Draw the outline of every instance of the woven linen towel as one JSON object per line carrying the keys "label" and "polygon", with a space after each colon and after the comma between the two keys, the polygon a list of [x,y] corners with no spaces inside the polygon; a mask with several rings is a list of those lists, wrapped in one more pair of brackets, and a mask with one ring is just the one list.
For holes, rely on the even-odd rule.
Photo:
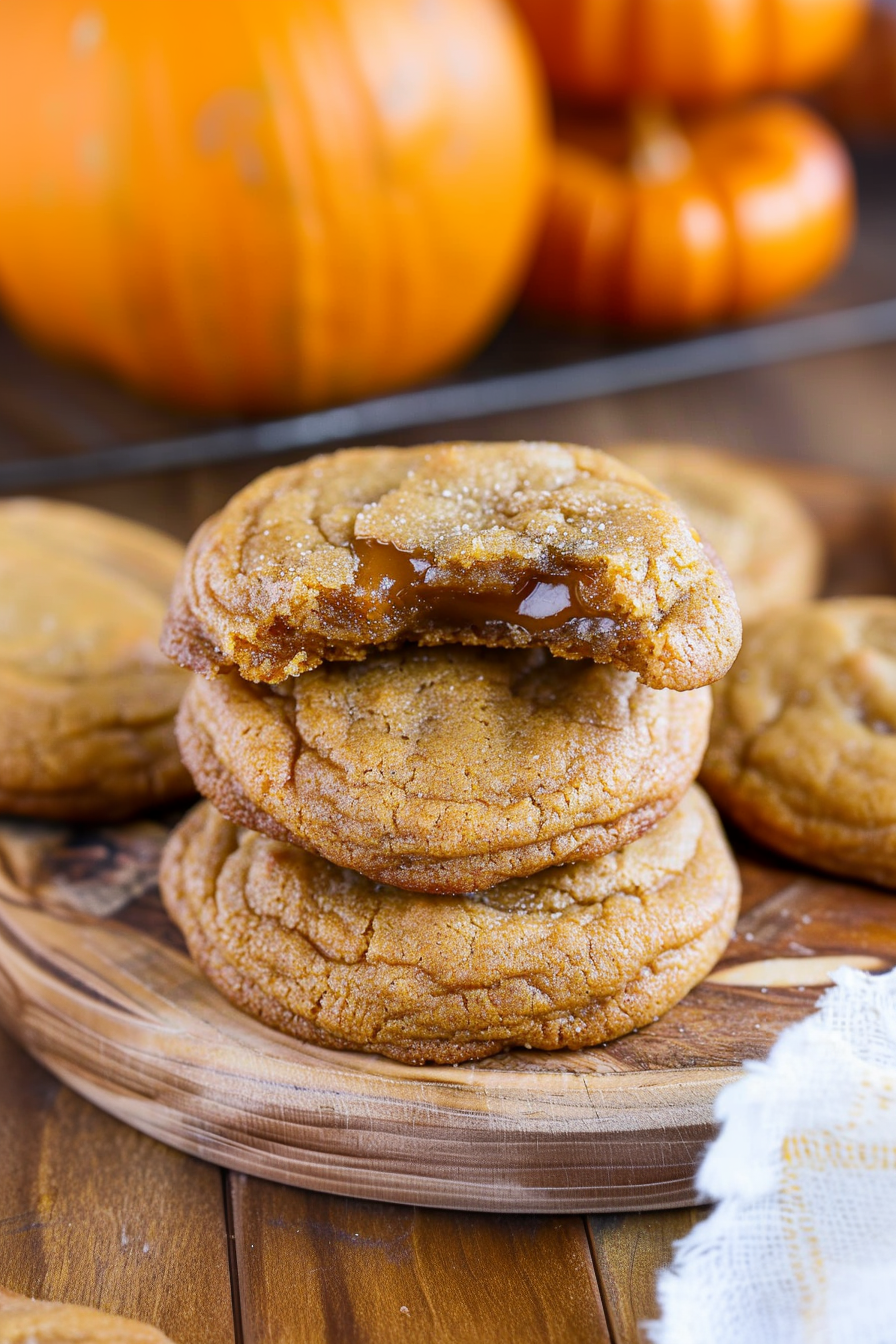
{"label": "woven linen towel", "polygon": [[699,1193],[719,1204],[676,1248],[673,1265],[660,1276],[657,1290],[662,1319],[645,1327],[652,1344],[896,1344],[896,970],[876,976],[845,968],[834,973],[835,988],[827,992],[814,1016],[784,1031],[764,1063],[747,1063],[745,1076],[721,1092],[715,1108],[722,1132],[709,1148],[695,1180]]}

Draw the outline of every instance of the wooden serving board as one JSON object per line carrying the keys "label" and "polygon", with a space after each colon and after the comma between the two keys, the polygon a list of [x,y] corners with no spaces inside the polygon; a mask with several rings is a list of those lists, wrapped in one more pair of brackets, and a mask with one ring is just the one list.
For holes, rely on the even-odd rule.
{"label": "wooden serving board", "polygon": [[[97,830],[0,821],[0,1017],[11,1032],[60,1079],[114,1115],[180,1149],[248,1173],[322,1191],[438,1207],[526,1212],[594,1212],[664,1208],[693,1202],[692,1177],[712,1127],[713,1100],[746,1059],[763,1057],[782,1028],[810,1011],[837,964],[882,970],[896,964],[896,896],[812,874],[734,838],[744,878],[744,906],[735,939],[717,970],[659,1022],[608,1046],[576,1052],[513,1051],[467,1067],[409,1067],[372,1055],[336,1052],[295,1042],[232,1008],[194,969],[159,900],[155,872],[168,827],[157,820]],[[786,473],[823,524],[832,552],[830,591],[893,591],[888,500],[879,487],[829,473]]]}

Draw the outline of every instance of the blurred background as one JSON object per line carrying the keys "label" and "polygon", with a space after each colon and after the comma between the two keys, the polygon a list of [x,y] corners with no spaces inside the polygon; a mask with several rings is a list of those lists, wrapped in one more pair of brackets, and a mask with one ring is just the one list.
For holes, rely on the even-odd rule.
{"label": "blurred background", "polygon": [[0,493],[44,492],[105,506],[185,536],[240,485],[270,465],[345,443],[466,437],[567,439],[601,446],[644,438],[712,444],[746,455],[890,476],[896,446],[896,4],[863,0],[309,0],[156,0],[150,7],[123,0],[0,0]]}

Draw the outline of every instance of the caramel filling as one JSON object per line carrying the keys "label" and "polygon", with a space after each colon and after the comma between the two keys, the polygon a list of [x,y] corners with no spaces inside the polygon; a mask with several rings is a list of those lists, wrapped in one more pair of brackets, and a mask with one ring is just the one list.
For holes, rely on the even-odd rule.
{"label": "caramel filling", "polygon": [[590,576],[573,570],[547,575],[526,575],[506,581],[499,590],[487,592],[463,592],[443,582],[432,557],[417,551],[403,551],[387,543],[356,538],[351,546],[358,560],[356,584],[363,594],[371,618],[387,619],[390,613],[414,613],[455,626],[476,626],[494,620],[522,627],[531,634],[553,631],[571,620],[601,618],[612,623],[584,599],[582,590]]}

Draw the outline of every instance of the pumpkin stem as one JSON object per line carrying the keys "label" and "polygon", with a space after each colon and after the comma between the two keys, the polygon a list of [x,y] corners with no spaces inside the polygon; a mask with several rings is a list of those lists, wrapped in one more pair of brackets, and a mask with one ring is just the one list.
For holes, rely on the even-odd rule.
{"label": "pumpkin stem", "polygon": [[671,181],[684,175],[692,163],[692,151],[683,131],[670,108],[661,103],[635,102],[629,110],[629,160],[631,172],[640,180],[650,182]]}

